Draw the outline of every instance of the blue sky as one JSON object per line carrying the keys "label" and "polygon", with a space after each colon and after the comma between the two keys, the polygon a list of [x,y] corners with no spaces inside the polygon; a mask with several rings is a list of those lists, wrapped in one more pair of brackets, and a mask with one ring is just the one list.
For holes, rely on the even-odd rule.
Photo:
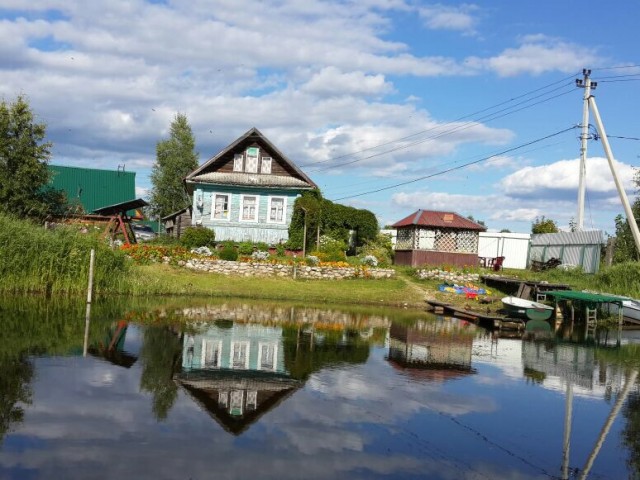
{"label": "blue sky", "polygon": [[[52,163],[113,169],[121,165],[136,173],[138,195],[147,195],[156,142],[164,138],[177,111],[188,115],[203,162],[255,125],[322,188],[325,198],[374,211],[382,224],[395,222],[418,208],[453,211],[485,221],[490,230],[530,231],[532,219],[544,215],[566,229],[577,211],[579,136],[583,93],[574,83],[586,67],[599,84],[594,92],[608,135],[612,146],[620,176],[632,200],[635,194],[633,175],[640,160],[640,140],[640,125],[632,115],[640,109],[640,59],[637,53],[637,20],[640,16],[639,2],[596,3],[494,1],[474,3],[373,0],[334,1],[294,0],[142,1],[4,0],[0,5],[0,97],[10,101],[20,94],[26,95],[39,119],[48,124],[48,138],[54,143]],[[623,212],[600,142],[591,140],[588,149],[585,227],[614,232],[614,217]]]}

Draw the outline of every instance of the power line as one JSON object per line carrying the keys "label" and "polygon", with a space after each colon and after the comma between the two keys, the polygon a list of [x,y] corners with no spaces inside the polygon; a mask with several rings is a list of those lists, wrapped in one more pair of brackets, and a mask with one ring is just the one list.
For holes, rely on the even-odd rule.
{"label": "power line", "polygon": [[631,65],[627,65],[611,67],[600,67],[592,68],[592,70],[612,70],[629,68],[633,68],[640,67],[640,64],[633,64]]}
{"label": "power line", "polygon": [[[491,110],[519,99],[549,88],[550,87],[574,78],[576,74],[572,74],[559,80],[516,96],[488,107],[482,109],[459,117],[449,122],[433,127],[402,137],[379,144],[338,156],[327,159],[300,165],[301,169],[313,165],[330,162],[385,146],[415,137],[434,130],[443,126],[450,125],[465,119],[473,117],[481,113]],[[555,89],[550,92],[557,90]]]}
{"label": "power line", "polygon": [[[360,182],[358,183],[353,183],[347,186],[334,189],[329,188],[322,191],[326,194],[329,194],[331,192],[337,193],[345,190],[353,191],[353,187],[375,183],[378,183],[381,179],[379,179]],[[563,141],[548,144],[525,150],[520,153],[521,155],[545,149],[559,145],[563,143]],[[438,168],[442,167],[451,163],[452,162],[444,162],[431,166],[434,168]]]}
{"label": "power line", "polygon": [[[349,161],[312,170],[307,173],[312,173],[349,165],[397,151],[407,149],[426,142],[443,137],[447,135],[474,127],[481,121],[487,122],[510,115],[519,111],[527,109],[537,105],[574,92],[575,90],[572,88],[564,92],[539,101],[529,105],[525,105],[520,108],[509,111],[505,111],[512,108],[503,109],[475,120],[471,122],[467,122],[429,137],[422,139],[381,152],[375,153],[368,156]],[[520,105],[547,94],[544,94],[514,105],[515,106]],[[574,87],[572,82],[552,91],[570,86]],[[497,113],[503,113],[500,115]]]}
{"label": "power line", "polygon": [[482,158],[481,159],[469,162],[437,172],[423,176],[407,181],[384,187],[370,191],[335,199],[332,201],[337,201],[347,199],[354,198],[379,192],[414,183],[426,179],[441,175],[464,168],[471,165],[477,164],[497,156],[502,155],[545,140],[556,136],[579,127],[580,126],[573,126],[568,128],[522,144]]}

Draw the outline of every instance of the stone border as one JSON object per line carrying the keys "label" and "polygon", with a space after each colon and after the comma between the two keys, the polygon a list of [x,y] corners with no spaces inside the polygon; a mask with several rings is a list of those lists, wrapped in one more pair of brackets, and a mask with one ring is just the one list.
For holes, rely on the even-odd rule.
{"label": "stone border", "polygon": [[279,264],[201,259],[190,259],[192,260],[178,262],[179,266],[199,271],[232,276],[278,277],[291,277],[303,279],[320,279],[335,280],[355,278],[369,278],[374,279],[395,278],[396,274],[395,269],[389,269],[365,267],[346,267],[312,266],[300,265],[296,266]]}

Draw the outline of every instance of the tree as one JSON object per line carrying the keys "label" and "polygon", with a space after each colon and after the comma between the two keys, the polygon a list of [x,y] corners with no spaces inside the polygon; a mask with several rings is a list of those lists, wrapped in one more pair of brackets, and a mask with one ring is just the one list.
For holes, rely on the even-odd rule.
{"label": "tree", "polygon": [[531,230],[533,234],[554,233],[558,233],[558,228],[556,223],[554,220],[545,218],[545,216],[540,217],[536,217],[532,224],[532,228]]}
{"label": "tree", "polygon": [[143,331],[143,340],[140,355],[143,364],[140,380],[140,390],[152,393],[152,411],[158,420],[165,420],[178,396],[178,388],[173,379],[174,372],[179,362],[181,353],[181,343],[178,337],[167,327],[156,327],[150,326]]}
{"label": "tree", "polygon": [[[321,235],[325,235],[349,245],[351,240],[354,248],[363,246],[367,241],[375,240],[379,230],[378,222],[374,214],[367,210],[337,204],[323,198],[319,189],[302,193],[296,200],[289,230],[289,237],[288,244],[289,248],[298,249],[302,248],[305,222],[307,227],[307,248],[314,247],[317,237],[318,227]],[[349,235],[353,231],[353,238]]]}
{"label": "tree", "polygon": [[152,168],[151,179],[153,185],[150,202],[153,214],[157,216],[162,217],[179,210],[191,204],[183,185],[183,178],[198,166],[198,155],[195,149],[195,139],[186,115],[177,113],[171,125],[169,138],[158,142],[156,146],[156,162]]}
{"label": "tree", "polygon": [[0,210],[20,217],[41,217],[49,213],[64,201],[64,197],[48,187],[51,173],[48,167],[52,144],[44,141],[46,130],[45,123],[36,123],[28,102],[20,95],[13,103],[7,103],[3,100],[0,104]]}
{"label": "tree", "polygon": [[499,233],[512,233],[511,230],[504,228],[502,229],[501,229]]}
{"label": "tree", "polygon": [[472,221],[486,228],[486,224],[485,221],[481,220],[476,220],[472,215],[468,215],[467,218]]}

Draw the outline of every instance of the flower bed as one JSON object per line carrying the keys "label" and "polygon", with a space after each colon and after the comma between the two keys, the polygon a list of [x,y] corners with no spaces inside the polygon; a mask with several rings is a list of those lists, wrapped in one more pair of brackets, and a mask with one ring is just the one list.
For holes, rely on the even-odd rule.
{"label": "flower bed", "polygon": [[220,260],[216,255],[206,255],[206,251],[199,249],[188,250],[179,246],[166,246],[135,244],[120,247],[135,263],[144,265],[156,262],[161,262],[200,271],[229,275],[272,277],[293,277],[307,279],[388,278],[395,278],[395,270],[391,269],[375,268],[365,265],[351,265],[345,261],[329,262],[310,262],[306,259],[298,257],[277,258],[253,254],[249,256],[240,256],[237,261]]}

